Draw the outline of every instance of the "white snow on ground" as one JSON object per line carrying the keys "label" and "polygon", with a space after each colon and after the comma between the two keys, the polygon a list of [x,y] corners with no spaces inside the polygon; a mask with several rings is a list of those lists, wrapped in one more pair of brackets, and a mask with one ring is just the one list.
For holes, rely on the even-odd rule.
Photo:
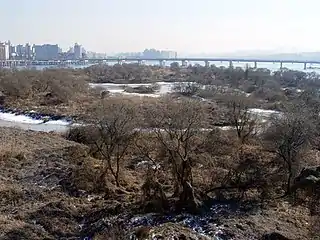
{"label": "white snow on ground", "polygon": [[9,127],[20,128],[20,129],[37,131],[50,132],[52,131],[57,132],[66,132],[69,128],[72,124],[68,122],[63,120],[52,120],[44,123],[43,120],[39,120],[33,119],[30,117],[23,115],[16,115],[12,113],[6,113],[0,112],[0,126],[5,127]]}
{"label": "white snow on ground", "polygon": [[47,122],[44,123],[43,120],[32,119],[32,118],[25,115],[16,115],[12,113],[1,113],[0,111],[0,120],[11,122],[21,123],[30,124],[34,124],[53,125],[64,125],[62,126],[70,125],[70,123],[66,121],[62,120],[51,120]]}
{"label": "white snow on ground", "polygon": [[278,114],[281,112],[273,110],[268,110],[256,108],[252,108],[248,110],[250,111],[250,112],[254,114],[257,114],[258,116],[265,117],[269,117],[274,114]]}
{"label": "white snow on ground", "polygon": [[[157,82],[153,83],[149,83],[131,84],[126,84],[106,83],[99,83],[95,84],[91,83],[88,85],[93,88],[102,88],[107,90],[112,94],[118,94],[131,95],[138,96],[155,97],[159,97],[162,95],[172,92],[172,86],[173,88],[175,84],[185,84],[188,82]],[[130,87],[134,88],[142,86],[150,87],[154,85],[159,85],[159,90],[155,91],[155,93],[150,94],[130,93],[124,91],[126,87]]]}
{"label": "white snow on ground", "polygon": [[35,120],[30,117],[23,115],[17,115],[10,113],[0,113],[0,120],[8,121],[11,122],[15,122],[31,124],[39,124],[43,122],[42,120]]}
{"label": "white snow on ground", "polygon": [[[16,115],[12,113],[0,113],[0,126],[5,127],[13,127],[20,128],[26,130],[40,131],[47,132],[53,131],[56,132],[66,132],[72,126],[80,126],[81,124],[76,123],[72,124],[64,120],[52,120],[44,123],[43,120],[37,120],[27,116],[23,115]],[[262,117],[267,118],[274,114],[279,114],[280,112],[272,110],[268,110],[253,108],[254,109],[249,109],[252,113]],[[227,126],[224,127],[217,127],[223,130],[230,130],[234,128]],[[156,129],[137,129],[135,130],[149,132]],[[210,131],[213,129],[201,129],[201,131]]]}
{"label": "white snow on ground", "polygon": [[69,126],[71,123],[64,120],[51,120],[45,123],[42,124],[44,125],[58,125],[65,126]]}

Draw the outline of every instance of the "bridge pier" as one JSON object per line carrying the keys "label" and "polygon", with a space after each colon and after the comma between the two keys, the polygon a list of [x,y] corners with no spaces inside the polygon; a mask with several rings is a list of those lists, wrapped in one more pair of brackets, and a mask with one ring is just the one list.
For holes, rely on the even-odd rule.
{"label": "bridge pier", "polygon": [[205,67],[208,68],[210,67],[210,63],[207,59],[205,62]]}
{"label": "bridge pier", "polygon": [[233,68],[233,62],[231,61],[229,61],[229,68]]}
{"label": "bridge pier", "polygon": [[307,70],[307,63],[305,61],[304,66],[304,70]]}

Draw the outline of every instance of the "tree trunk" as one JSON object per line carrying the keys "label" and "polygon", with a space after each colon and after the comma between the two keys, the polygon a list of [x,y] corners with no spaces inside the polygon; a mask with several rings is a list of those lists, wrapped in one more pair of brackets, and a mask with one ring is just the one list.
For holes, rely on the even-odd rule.
{"label": "tree trunk", "polygon": [[119,161],[121,160],[117,159],[116,166],[115,179],[117,188],[118,187],[120,187],[119,179],[120,165]]}
{"label": "tree trunk", "polygon": [[292,177],[293,177],[292,168],[291,164],[289,163],[288,169],[289,173],[287,182],[287,186],[286,195],[289,195],[291,193]]}
{"label": "tree trunk", "polygon": [[201,207],[202,203],[197,199],[195,194],[194,189],[190,183],[191,182],[185,181],[183,185],[183,190],[180,196],[179,207],[181,210],[184,209],[191,213],[193,213],[195,214],[199,212],[199,208]]}
{"label": "tree trunk", "polygon": [[[115,180],[117,188],[118,187],[120,187],[119,178],[119,169],[117,168],[115,172],[112,166],[111,160],[110,159],[106,162],[108,162],[108,167]],[[117,166],[118,168],[118,163]]]}

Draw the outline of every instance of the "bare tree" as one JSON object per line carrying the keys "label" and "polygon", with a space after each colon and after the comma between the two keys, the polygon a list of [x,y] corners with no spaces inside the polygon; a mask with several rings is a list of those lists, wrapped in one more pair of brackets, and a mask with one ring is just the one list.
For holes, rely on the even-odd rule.
{"label": "bare tree", "polygon": [[170,64],[170,70],[177,72],[180,70],[180,67],[178,62],[174,62]]}
{"label": "bare tree", "polygon": [[245,97],[242,95],[233,95],[227,104],[228,109],[227,112],[227,116],[231,124],[235,127],[238,139],[243,143],[247,141],[250,137],[255,135],[257,132],[257,115],[254,114],[250,112],[249,107],[249,100]]}
{"label": "bare tree", "polygon": [[143,192],[142,201],[147,205],[152,202],[156,211],[162,211],[168,207],[168,201],[163,188],[163,182],[159,181],[159,177],[165,172],[160,170],[164,169],[160,164],[159,145],[160,145],[153,133],[154,132],[144,132],[140,131],[140,137],[136,139],[135,144],[139,154],[144,160],[148,161],[148,167],[145,173],[145,177],[143,185],[141,186],[142,194]]}
{"label": "bare tree", "polygon": [[298,114],[297,109],[294,111],[285,113],[280,115],[274,116],[271,120],[271,126],[267,130],[264,137],[268,144],[269,149],[277,154],[283,161],[288,175],[287,179],[286,188],[286,194],[290,194],[294,178],[297,177],[301,167],[301,160],[300,162],[301,155],[308,146],[312,137],[313,131],[313,126],[308,117],[308,113],[304,112],[302,108]]}
{"label": "bare tree", "polygon": [[191,97],[198,93],[200,88],[200,85],[196,83],[190,82],[186,83],[176,83],[173,90],[178,93],[184,96]]}
{"label": "bare tree", "polygon": [[138,134],[135,128],[135,116],[134,109],[127,104],[123,103],[115,103],[107,104],[104,102],[102,107],[98,116],[98,123],[99,127],[100,137],[96,142],[97,147],[102,156],[105,161],[106,165],[106,170],[104,174],[105,175],[107,171],[110,171],[114,178],[117,186],[120,186],[120,182],[119,180],[121,169],[121,163],[125,158],[128,153],[130,148]]}
{"label": "bare tree", "polygon": [[204,119],[204,112],[199,103],[188,100],[184,100],[180,102],[174,102],[167,99],[161,108],[154,109],[154,111],[150,112],[150,122],[152,126],[157,126],[153,131],[157,140],[160,144],[171,169],[174,180],[174,196],[178,196],[183,204],[188,204],[189,209],[195,209],[197,206],[197,201],[194,195],[193,187],[192,168],[195,158],[194,151],[197,147],[199,132],[200,134],[201,123]]}

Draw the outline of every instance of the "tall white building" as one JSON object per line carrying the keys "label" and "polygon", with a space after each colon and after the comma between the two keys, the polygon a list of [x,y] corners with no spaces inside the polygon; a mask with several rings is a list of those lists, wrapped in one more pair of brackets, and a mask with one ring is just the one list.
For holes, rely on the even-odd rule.
{"label": "tall white building", "polygon": [[6,42],[5,45],[5,59],[8,60],[10,59],[10,42]]}
{"label": "tall white building", "polygon": [[10,58],[10,42],[1,43],[0,41],[0,60],[9,60]]}

